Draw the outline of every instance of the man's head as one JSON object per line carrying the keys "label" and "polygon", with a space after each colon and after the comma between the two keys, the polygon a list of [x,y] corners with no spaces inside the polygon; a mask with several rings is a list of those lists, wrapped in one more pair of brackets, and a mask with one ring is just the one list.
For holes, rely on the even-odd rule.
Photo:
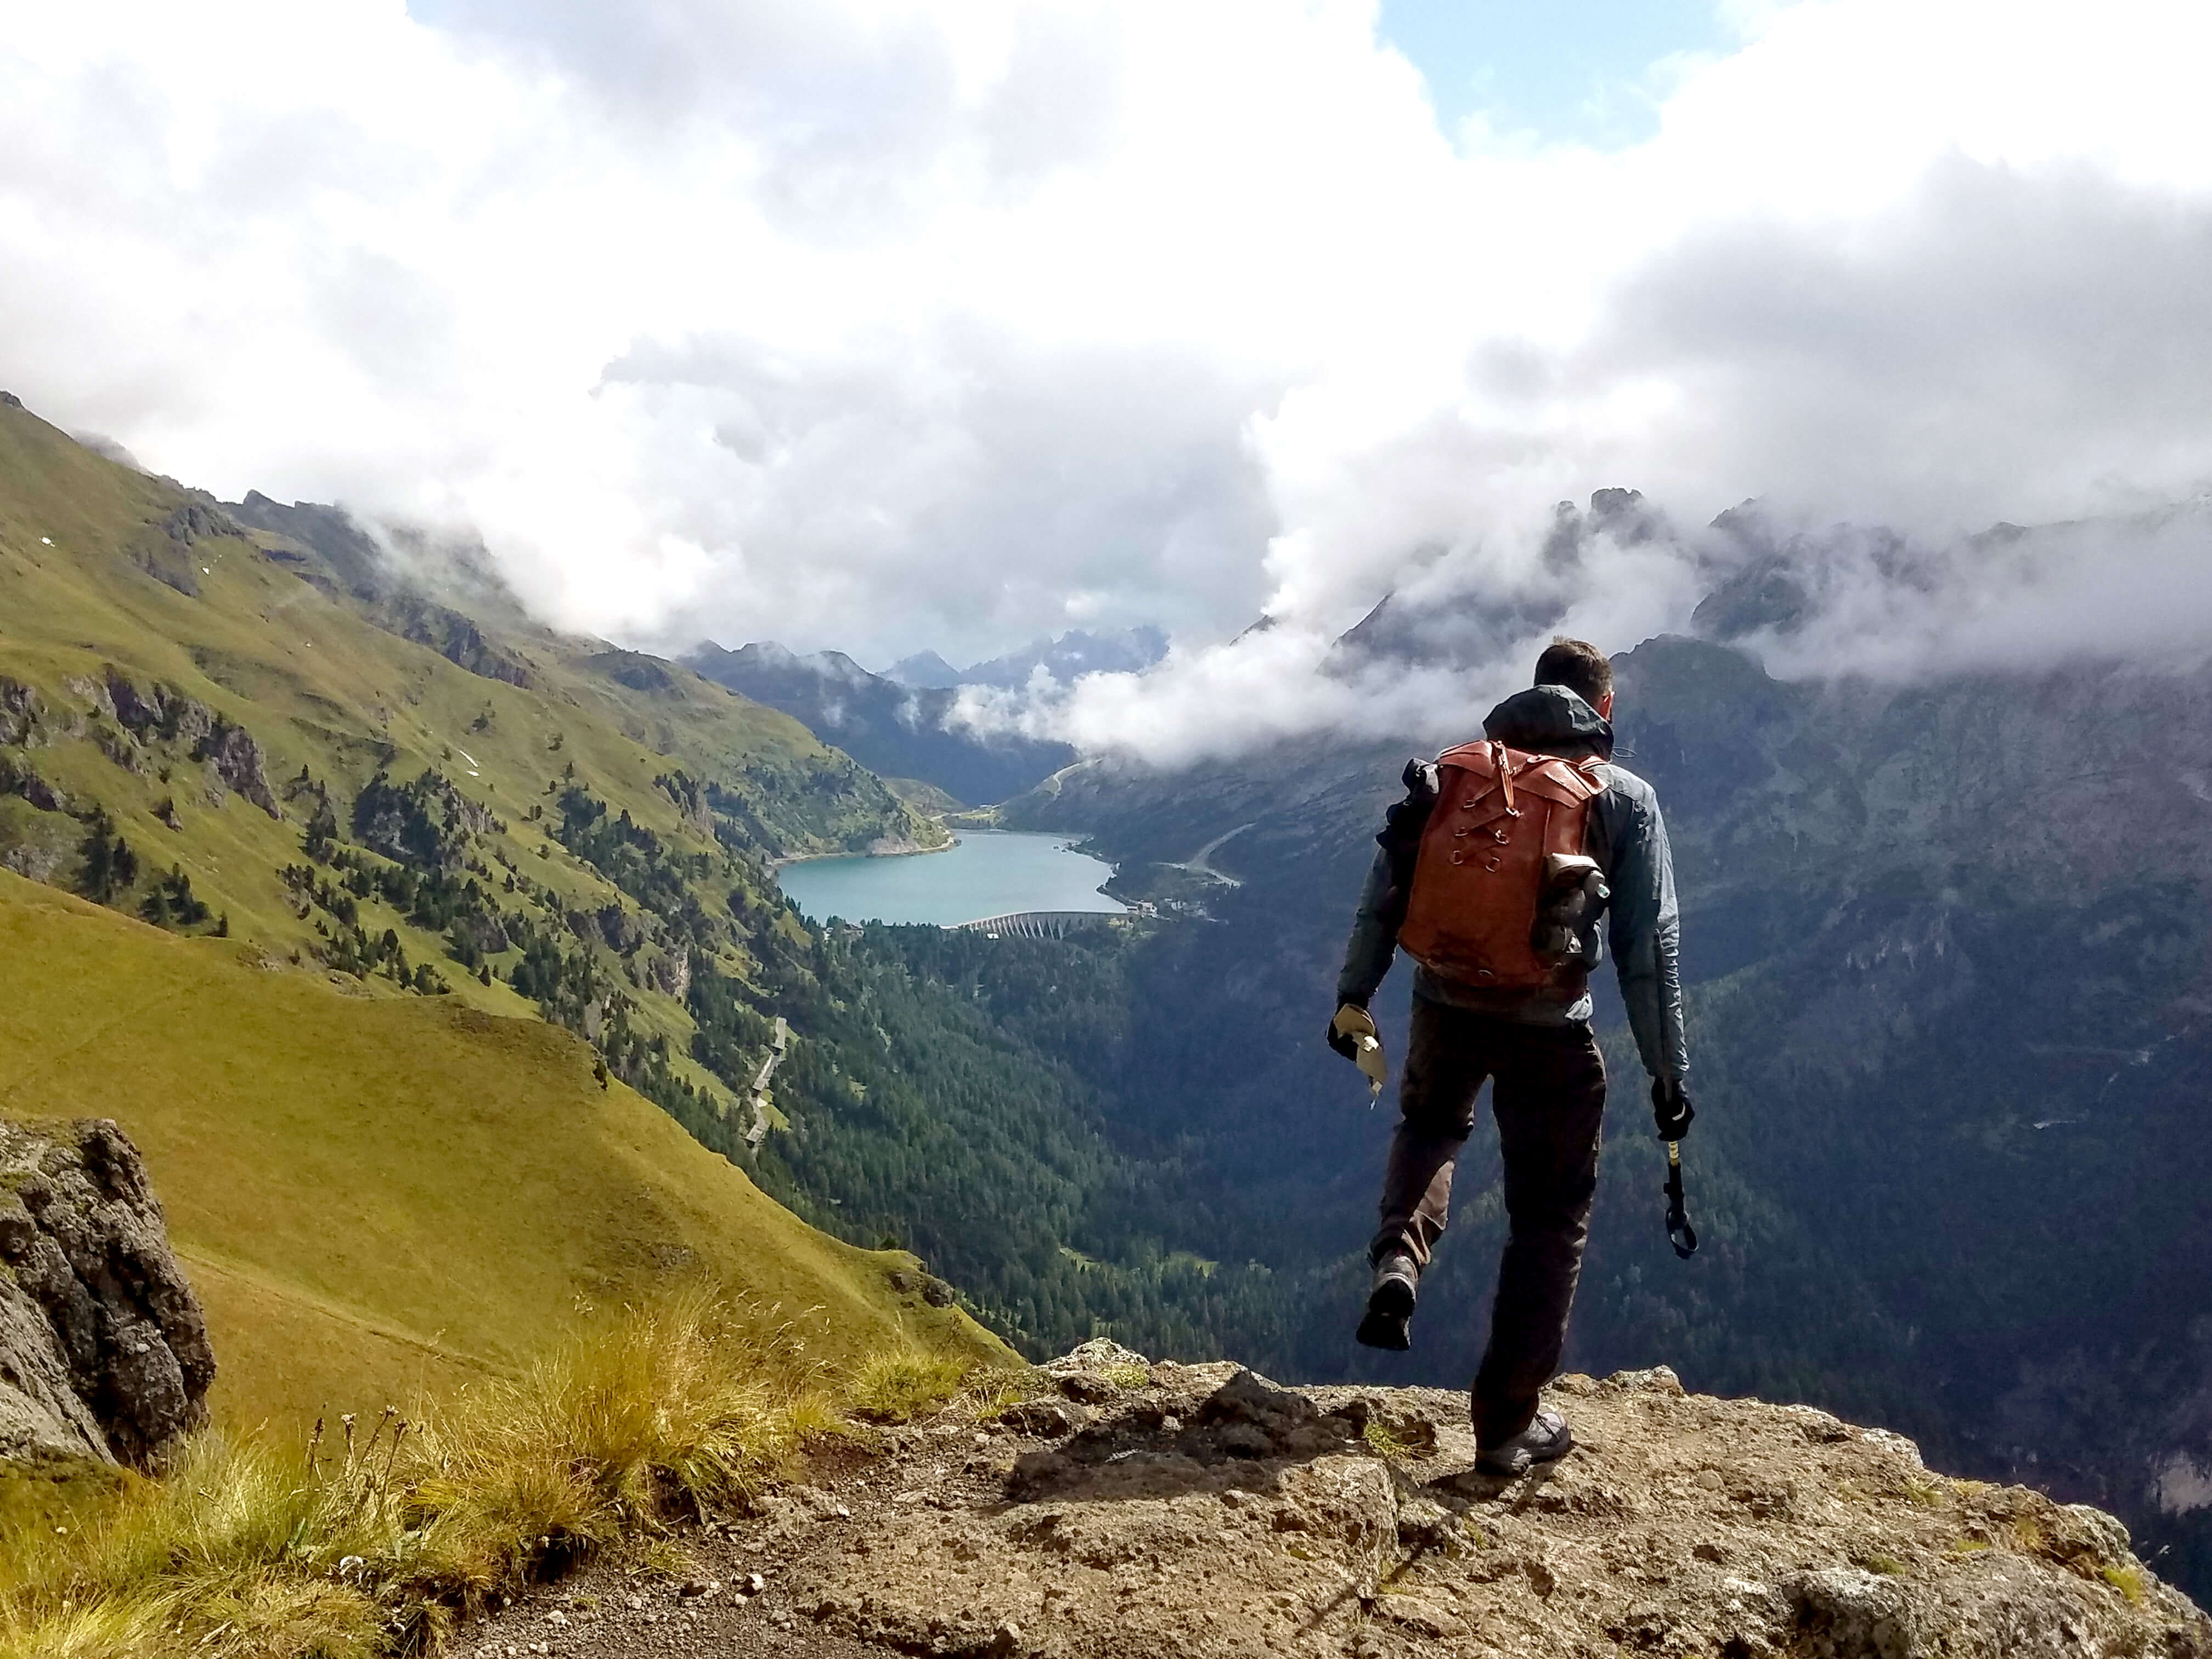
{"label": "man's head", "polygon": [[1559,684],[1574,691],[1602,717],[1610,720],[1613,702],[1613,672],[1609,660],[1596,647],[1584,641],[1557,636],[1538,658],[1534,683],[1538,685]]}

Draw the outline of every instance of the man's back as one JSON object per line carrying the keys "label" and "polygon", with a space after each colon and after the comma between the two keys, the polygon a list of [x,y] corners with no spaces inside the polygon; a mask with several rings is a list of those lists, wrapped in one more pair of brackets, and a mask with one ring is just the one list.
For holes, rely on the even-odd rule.
{"label": "man's back", "polygon": [[[1604,942],[1609,942],[1641,1054],[1651,1075],[1680,1080],[1686,1072],[1678,968],[1679,915],[1666,833],[1656,792],[1647,781],[1611,760],[1613,739],[1610,723],[1577,692],[1564,685],[1540,684],[1516,694],[1494,708],[1484,722],[1484,736],[1518,749],[1571,760],[1597,757],[1605,787],[1589,805],[1585,850],[1604,871],[1609,892]],[[1393,814],[1355,920],[1338,987],[1338,1003],[1364,1006],[1389,969],[1410,894],[1413,850],[1421,831],[1402,811]],[[1420,968],[1415,973],[1414,996],[1525,1024],[1555,1025],[1589,1021],[1594,1007],[1585,982],[1532,991],[1497,991]],[[1593,936],[1585,960],[1601,959],[1600,940]]]}

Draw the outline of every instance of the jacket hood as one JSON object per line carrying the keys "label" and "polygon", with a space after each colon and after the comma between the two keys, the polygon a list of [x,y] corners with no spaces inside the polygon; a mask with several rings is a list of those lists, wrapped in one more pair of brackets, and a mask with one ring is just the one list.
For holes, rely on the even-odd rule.
{"label": "jacket hood", "polygon": [[1611,726],[1580,695],[1560,684],[1540,684],[1515,694],[1494,708],[1483,722],[1486,737],[1519,749],[1574,759],[1593,755],[1609,760],[1614,744]]}

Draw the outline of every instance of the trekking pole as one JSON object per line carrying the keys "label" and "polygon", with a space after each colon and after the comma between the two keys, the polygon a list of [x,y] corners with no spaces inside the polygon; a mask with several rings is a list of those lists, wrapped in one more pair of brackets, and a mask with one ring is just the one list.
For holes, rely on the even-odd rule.
{"label": "trekking pole", "polygon": [[1670,1140],[1665,1143],[1668,1172],[1664,1191],[1668,1200],[1666,1223],[1670,1242],[1678,1258],[1688,1260],[1698,1248],[1698,1237],[1687,1218],[1682,1179],[1679,1141]]}

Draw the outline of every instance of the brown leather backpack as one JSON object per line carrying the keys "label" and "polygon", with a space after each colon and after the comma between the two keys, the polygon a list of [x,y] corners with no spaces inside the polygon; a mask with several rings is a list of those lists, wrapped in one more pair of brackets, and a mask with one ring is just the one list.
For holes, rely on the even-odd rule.
{"label": "brown leather backpack", "polygon": [[1579,959],[1538,949],[1539,921],[1548,897],[1564,884],[1598,881],[1595,866],[1583,856],[1589,802],[1605,788],[1596,757],[1577,761],[1522,751],[1492,740],[1462,744],[1438,757],[1437,799],[1420,842],[1400,945],[1424,966],[1444,977],[1484,989],[1534,991],[1576,981],[1583,971]]}

